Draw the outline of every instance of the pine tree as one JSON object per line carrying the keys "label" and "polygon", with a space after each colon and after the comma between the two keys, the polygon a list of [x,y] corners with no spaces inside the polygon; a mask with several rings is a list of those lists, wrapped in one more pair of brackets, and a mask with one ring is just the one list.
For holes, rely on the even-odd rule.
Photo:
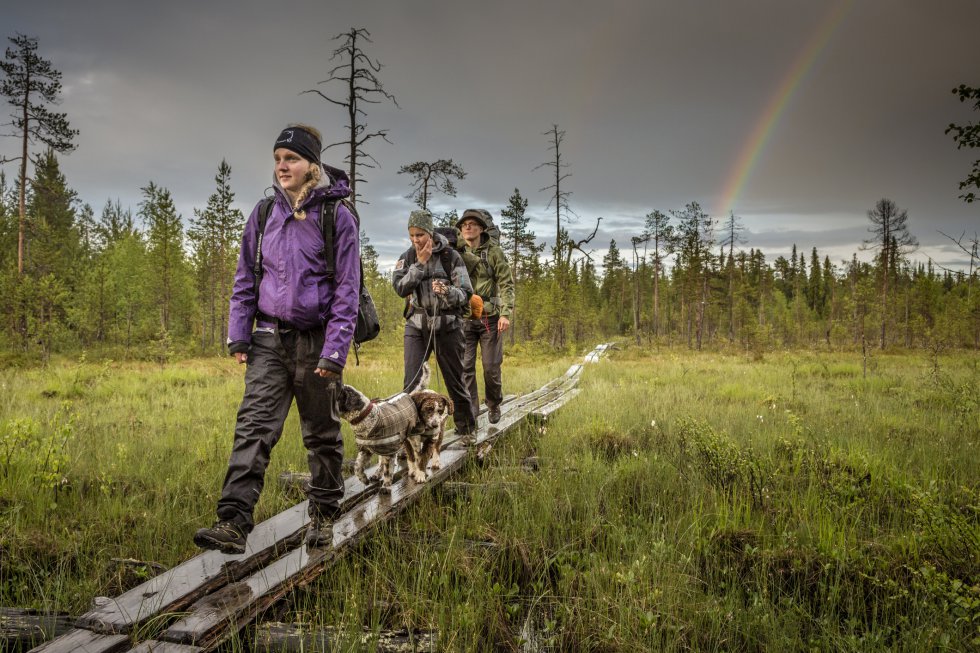
{"label": "pine tree", "polygon": [[[501,247],[507,255],[511,266],[515,289],[515,304],[511,317],[511,323],[517,324],[518,307],[522,305],[523,295],[521,289],[526,281],[531,277],[533,272],[539,269],[538,256],[544,248],[544,243],[538,244],[534,232],[529,229],[530,217],[526,215],[528,200],[521,195],[520,190],[516,188],[508,200],[508,204],[501,212],[502,219],[500,227],[501,235]],[[510,344],[514,344],[517,330],[512,328],[510,332]]]}
{"label": "pine tree", "polygon": [[917,247],[918,243],[908,230],[908,216],[907,211],[899,209],[894,202],[886,198],[883,198],[876,203],[875,207],[867,212],[868,219],[872,224],[868,231],[874,236],[863,243],[870,249],[876,249],[880,252],[878,257],[880,272],[881,319],[880,346],[882,350],[886,345],[886,334],[888,299],[890,287],[889,281],[898,262]]}
{"label": "pine tree", "polygon": [[687,332],[689,346],[693,335],[698,351],[702,348],[705,332],[705,311],[709,297],[708,292],[709,279],[713,257],[711,251],[714,241],[714,222],[701,208],[697,201],[687,204],[684,210],[671,212],[677,221],[677,240],[678,256],[676,269],[683,277],[683,301],[687,304],[688,316],[688,327]]}
{"label": "pine tree", "polygon": [[465,179],[466,173],[462,166],[449,159],[441,159],[433,162],[420,161],[404,165],[398,170],[398,174],[409,174],[414,178],[411,183],[412,191],[404,197],[413,200],[422,210],[427,210],[430,197],[436,192],[440,192],[450,197],[456,197],[457,191],[454,180],[459,181]]}
{"label": "pine tree", "polygon": [[[961,125],[950,123],[944,133],[952,133],[954,140],[957,144],[957,149],[966,149],[980,148],[980,123],[968,123]],[[973,163],[972,169],[966,178],[958,185],[962,191],[973,188],[959,197],[968,203],[973,203],[976,199],[975,190],[980,190],[980,158]],[[952,90],[953,94],[958,95],[960,102],[974,99],[973,109],[980,112],[980,87],[970,87],[962,84]]]}
{"label": "pine tree", "polygon": [[647,215],[645,219],[645,233],[652,244],[652,257],[654,266],[653,273],[653,330],[655,335],[660,335],[660,281],[663,259],[673,251],[675,239],[674,229],[670,222],[670,217],[659,210],[655,210]]}
{"label": "pine tree", "polygon": [[21,155],[2,162],[19,160],[21,164],[19,179],[18,273],[23,274],[26,225],[27,168],[30,143],[39,141],[55,152],[67,153],[74,149],[72,141],[79,131],[71,129],[65,113],[52,112],[45,106],[58,104],[61,90],[61,73],[53,68],[50,62],[37,56],[38,39],[20,34],[8,39],[15,47],[6,49],[4,61],[0,61],[0,67],[6,76],[0,86],[0,93],[14,109],[11,123],[21,141]]}

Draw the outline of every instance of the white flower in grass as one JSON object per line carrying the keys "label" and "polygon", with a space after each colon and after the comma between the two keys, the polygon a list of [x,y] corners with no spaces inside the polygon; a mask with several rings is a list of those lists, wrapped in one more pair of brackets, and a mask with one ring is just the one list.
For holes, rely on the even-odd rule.
{"label": "white flower in grass", "polygon": [[756,417],[759,422],[764,422],[764,418],[763,415],[759,414]]}

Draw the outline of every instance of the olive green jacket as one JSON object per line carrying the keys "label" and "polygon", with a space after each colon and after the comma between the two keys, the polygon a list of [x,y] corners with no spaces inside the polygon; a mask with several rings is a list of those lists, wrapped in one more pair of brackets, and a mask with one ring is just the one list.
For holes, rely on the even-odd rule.
{"label": "olive green jacket", "polygon": [[501,247],[492,243],[488,233],[482,233],[480,244],[475,248],[470,248],[461,236],[458,240],[458,246],[469,274],[474,293],[480,295],[484,302],[484,311],[487,316],[501,316],[511,319],[515,300],[515,288],[511,267]]}

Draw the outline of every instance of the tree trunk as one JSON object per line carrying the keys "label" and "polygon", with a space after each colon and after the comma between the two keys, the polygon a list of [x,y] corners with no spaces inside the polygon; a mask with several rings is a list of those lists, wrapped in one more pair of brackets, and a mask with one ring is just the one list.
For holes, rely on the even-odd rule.
{"label": "tree trunk", "polygon": [[[22,150],[21,167],[19,183],[19,210],[18,233],[18,275],[22,275],[24,271],[26,216],[26,179],[28,158],[29,118],[29,93],[25,92],[24,101],[22,107],[23,132],[22,139]],[[25,84],[25,88],[30,88],[30,72],[28,68]]]}

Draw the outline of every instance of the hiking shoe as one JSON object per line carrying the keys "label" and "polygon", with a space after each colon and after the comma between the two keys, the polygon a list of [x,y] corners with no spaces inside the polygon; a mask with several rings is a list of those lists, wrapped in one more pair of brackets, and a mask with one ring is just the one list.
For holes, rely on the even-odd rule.
{"label": "hiking shoe", "polygon": [[312,515],[306,531],[305,542],[306,546],[311,547],[323,547],[332,546],[333,536],[333,529],[334,519],[320,514],[316,513]]}
{"label": "hiking shoe", "polygon": [[196,545],[202,549],[217,550],[227,554],[240,554],[245,552],[247,535],[243,531],[240,526],[232,522],[219,520],[212,527],[198,529],[193,538]]}
{"label": "hiking shoe", "polygon": [[499,406],[494,406],[489,409],[488,414],[488,419],[489,423],[494,424],[498,423],[501,416],[501,412]]}

